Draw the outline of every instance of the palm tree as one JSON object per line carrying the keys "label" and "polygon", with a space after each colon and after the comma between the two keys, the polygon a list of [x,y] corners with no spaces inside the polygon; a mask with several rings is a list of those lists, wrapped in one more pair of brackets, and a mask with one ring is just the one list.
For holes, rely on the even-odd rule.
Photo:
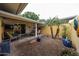
{"label": "palm tree", "polygon": [[56,39],[57,35],[59,38],[59,35],[58,35],[60,30],[59,26],[61,26],[59,25],[65,23],[66,20],[62,19],[64,20],[59,19],[56,15],[53,19],[51,18],[50,18],[46,21],[46,25],[50,26],[50,30],[51,32],[52,38],[54,38],[53,33],[53,27],[51,26],[56,25],[58,26],[55,36]]}
{"label": "palm tree", "polygon": [[[68,22],[66,20],[62,20],[57,17],[55,17],[54,25],[57,25],[58,26],[55,37],[56,39],[57,35],[59,39],[59,34],[58,36],[60,29],[61,28],[59,28],[61,24],[65,23]],[[66,21],[66,22],[65,22],[65,21]]]}
{"label": "palm tree", "polygon": [[52,39],[53,37],[53,29],[52,25],[54,25],[54,21],[55,17],[53,19],[49,18],[46,22],[47,25],[51,27],[50,28]]}
{"label": "palm tree", "polygon": [[57,35],[59,38],[59,35],[58,35],[60,30],[59,26],[60,26],[61,23],[59,19],[57,18],[54,23],[56,23],[54,24],[58,26],[55,37],[56,39]]}

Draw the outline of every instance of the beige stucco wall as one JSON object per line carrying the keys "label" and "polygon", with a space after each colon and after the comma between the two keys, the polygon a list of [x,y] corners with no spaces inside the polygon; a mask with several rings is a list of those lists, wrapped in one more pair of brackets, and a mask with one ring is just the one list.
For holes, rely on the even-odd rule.
{"label": "beige stucco wall", "polygon": [[[51,33],[50,26],[46,26],[42,28],[41,33],[47,36],[51,36]],[[58,26],[54,25],[56,26],[52,26],[53,34],[55,36]],[[60,28],[59,33],[60,38],[61,37],[63,28],[61,24],[59,27]]]}
{"label": "beige stucco wall", "polygon": [[[73,25],[74,27],[73,20],[70,22],[71,26],[71,30],[72,28],[71,33],[71,40],[73,44],[73,45],[77,50],[78,53],[79,51],[79,37],[77,36],[77,32],[78,31],[74,30],[74,29]],[[79,15],[77,20],[79,21]],[[79,23],[78,22],[78,24],[79,24]]]}
{"label": "beige stucco wall", "polygon": [[[73,47],[74,47],[78,50],[76,51],[79,52],[79,37],[77,35],[77,31],[75,31],[73,25],[74,27],[73,21],[70,22],[70,23],[60,25],[59,29],[60,27],[59,35],[61,39],[62,35],[63,29],[63,25],[65,25],[67,28],[67,32],[71,39],[70,40],[72,41]],[[49,36],[51,35],[51,32],[49,26],[45,26],[42,30],[42,34]],[[53,34],[55,35],[56,34],[57,26],[52,26],[53,28]]]}
{"label": "beige stucco wall", "polygon": [[50,27],[48,26],[46,26],[41,29],[41,33],[44,35],[49,36],[51,35]]}

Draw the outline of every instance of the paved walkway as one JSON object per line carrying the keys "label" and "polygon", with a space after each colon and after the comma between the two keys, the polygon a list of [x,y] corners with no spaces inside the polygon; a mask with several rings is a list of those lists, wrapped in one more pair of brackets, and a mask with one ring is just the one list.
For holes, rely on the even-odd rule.
{"label": "paved walkway", "polygon": [[12,44],[14,43],[10,44],[12,45],[11,49],[12,47],[12,50],[11,53],[12,51],[11,55],[15,56],[19,55],[17,56],[56,56],[60,55],[61,51],[67,48],[65,47],[64,47],[61,40],[48,38],[46,37],[42,37],[42,38],[41,42],[37,42],[34,40],[30,42],[24,42],[20,44],[16,43]]}

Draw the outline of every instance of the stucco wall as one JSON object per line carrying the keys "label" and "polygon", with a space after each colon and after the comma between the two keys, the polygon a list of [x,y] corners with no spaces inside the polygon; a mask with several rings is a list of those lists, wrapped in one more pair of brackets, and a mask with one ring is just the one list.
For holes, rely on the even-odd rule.
{"label": "stucco wall", "polygon": [[46,26],[41,29],[41,33],[44,35],[49,36],[51,35],[50,27],[48,26]]}
{"label": "stucco wall", "polygon": [[[77,50],[78,54],[79,52],[79,37],[77,36],[77,32],[74,28],[73,26],[74,26],[73,20],[70,22],[71,26],[71,30],[72,28],[71,33],[71,40],[73,44],[73,45]],[[77,20],[79,21],[79,15]],[[78,24],[79,26],[79,23]]]}
{"label": "stucco wall", "polygon": [[[63,27],[63,25],[65,25],[67,29],[67,32],[71,39],[70,39],[72,42],[73,48],[74,46],[77,50],[78,53],[79,51],[79,37],[77,35],[77,30],[76,32],[73,26],[74,26],[73,21],[72,20],[70,23],[60,25],[59,29],[60,28],[59,34],[60,38],[62,37]],[[42,30],[42,32],[41,30],[42,34],[49,36],[51,36],[50,26],[49,28],[49,26],[45,26]],[[56,34],[57,26],[52,26],[53,28],[53,34],[55,35]]]}
{"label": "stucco wall", "polygon": [[[42,28],[41,33],[47,36],[51,36],[51,33],[50,26],[46,26]],[[52,26],[53,34],[55,36],[58,26]],[[59,27],[60,28],[59,33],[60,38],[61,37],[63,28],[61,24]]]}

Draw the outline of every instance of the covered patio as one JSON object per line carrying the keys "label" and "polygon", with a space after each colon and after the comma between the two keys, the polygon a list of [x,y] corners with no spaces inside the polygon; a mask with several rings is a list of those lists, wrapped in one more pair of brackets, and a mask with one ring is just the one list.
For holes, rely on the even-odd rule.
{"label": "covered patio", "polygon": [[[3,39],[1,40],[6,40],[5,36],[6,38],[6,34],[7,35],[10,37],[7,39],[11,39],[11,40],[19,37],[19,38],[25,35],[28,36],[33,36],[37,37],[38,35],[38,30],[41,30],[37,28],[40,28],[44,25],[41,23],[36,21],[26,18],[19,16],[15,15],[2,11],[0,11],[0,15],[2,19],[1,18],[3,26],[2,29],[3,37],[2,35]],[[4,33],[6,32],[7,34]],[[11,31],[11,32],[10,33],[10,31]],[[16,32],[17,31],[19,32]],[[10,34],[11,33],[13,34]]]}
{"label": "covered patio", "polygon": [[[21,13],[24,8],[27,4],[26,2],[26,4],[22,3],[24,4],[20,3],[15,4],[17,3],[13,4],[0,4],[0,10],[1,8],[0,13],[0,45],[3,45],[3,47],[7,45],[8,43],[10,45],[11,42],[20,41],[20,43],[25,42],[23,41],[28,41],[38,37],[42,36],[40,31],[44,24],[34,20],[22,17],[23,16],[17,15],[17,14]],[[5,54],[10,52],[9,47],[9,46],[1,50],[5,50],[3,51],[8,50],[6,52],[2,52],[0,49],[0,54]],[[27,38],[28,39],[26,39],[23,38]],[[24,40],[23,40],[21,39],[25,39]],[[4,43],[7,42],[6,44]]]}

